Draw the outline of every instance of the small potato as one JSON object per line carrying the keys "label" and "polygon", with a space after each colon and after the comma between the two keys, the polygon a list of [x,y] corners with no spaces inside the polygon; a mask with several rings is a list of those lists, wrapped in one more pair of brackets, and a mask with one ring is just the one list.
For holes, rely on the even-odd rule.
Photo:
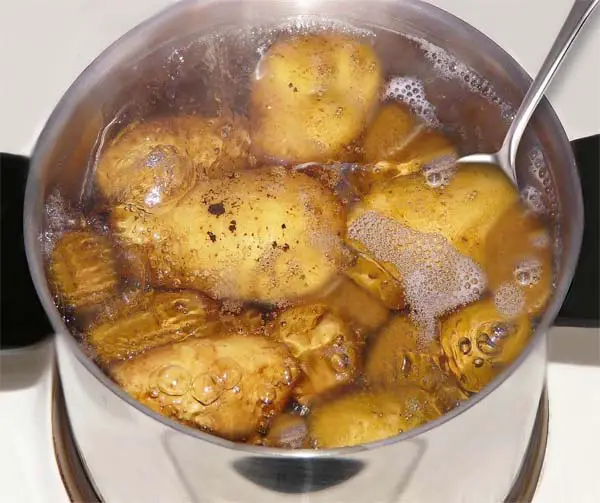
{"label": "small potato", "polygon": [[149,210],[163,203],[179,200],[199,179],[214,178],[243,169],[249,162],[249,136],[243,121],[236,117],[205,118],[197,116],[181,116],[160,118],[130,124],[114,138],[102,154],[96,169],[96,182],[102,194],[112,203],[127,203]]}
{"label": "small potato", "polygon": [[445,238],[462,254],[471,258],[480,265],[485,264],[485,245],[487,237],[501,214],[518,201],[518,193],[505,175],[497,168],[480,165],[466,165],[458,168],[448,186],[441,188],[431,188],[426,184],[424,176],[417,174],[395,178],[388,182],[376,185],[363,201],[357,205],[349,216],[349,226],[363,214],[370,211],[383,215],[413,230],[423,233],[437,233]]}
{"label": "small potato", "polygon": [[310,305],[293,307],[285,311],[275,320],[272,336],[287,345],[292,355],[297,358],[305,377],[299,382],[294,390],[294,395],[299,402],[305,405],[313,401],[316,396],[331,390],[340,385],[348,383],[355,377],[358,364],[358,351],[356,337],[342,319],[332,314],[325,304],[312,304]]}
{"label": "small potato", "polygon": [[366,44],[345,36],[332,34],[295,36],[275,43],[260,60],[256,69],[251,91],[251,105],[252,149],[257,155],[286,163],[318,162],[342,159],[344,155],[344,149],[360,136],[378,102],[382,82],[380,63],[372,48]]}
{"label": "small potato", "polygon": [[175,205],[152,213],[134,211],[126,206],[115,207],[111,216],[112,229],[123,247],[142,249],[146,254],[152,284],[172,288],[191,288],[206,292],[212,297],[273,303],[299,298],[319,290],[335,275],[343,263],[344,210],[333,194],[318,182],[301,173],[287,173],[281,168],[260,168],[239,173],[236,177],[202,181]]}
{"label": "small potato", "polygon": [[113,378],[128,393],[143,404],[160,413],[232,440],[245,440],[273,415],[282,409],[290,395],[296,372],[295,362],[284,345],[263,337],[245,336],[231,336],[217,339],[205,339],[190,338],[184,341],[153,349],[132,359],[114,365],[110,371]]}
{"label": "small potato", "polygon": [[305,444],[307,443],[308,427],[305,418],[297,415],[285,414],[285,413],[277,416],[269,423],[269,432],[259,443],[266,446],[293,449],[304,448],[309,447]]}
{"label": "small potato", "polygon": [[402,310],[405,306],[405,301],[403,289],[401,283],[394,278],[386,269],[366,254],[359,254],[354,264],[346,270],[346,275],[358,285],[366,290],[383,303],[388,309],[395,310]]}
{"label": "small potato", "polygon": [[489,233],[486,241],[485,252],[485,264],[490,288],[495,294],[510,285],[517,288],[522,293],[524,309],[527,313],[534,316],[540,313],[546,304],[552,291],[553,273],[552,261],[553,257],[553,247],[550,235],[538,217],[524,208],[521,204],[515,204],[503,213]]}
{"label": "small potato", "polygon": [[377,335],[374,342],[367,352],[365,372],[369,384],[392,389],[409,384],[417,385],[425,390],[435,397],[440,408],[444,412],[453,408],[462,400],[466,399],[467,395],[462,391],[453,375],[448,375],[442,368],[440,357],[443,353],[438,340],[424,340],[419,330],[407,316],[398,316]]}
{"label": "small potato", "polygon": [[100,361],[107,363],[116,360],[125,360],[137,354],[161,345],[186,339],[191,336],[200,336],[215,335],[222,328],[217,322],[217,306],[213,301],[195,292],[182,291],[180,292],[154,292],[142,293],[134,297],[130,302],[120,301],[96,321],[87,334],[87,341],[93,348]]}
{"label": "small potato", "polygon": [[525,314],[511,320],[500,313],[492,299],[487,298],[470,305],[450,315],[441,322],[441,343],[448,360],[450,368],[457,377],[462,388],[473,393],[478,392],[491,382],[501,370],[512,362],[523,350],[531,334],[531,323]]}
{"label": "small potato", "polygon": [[382,326],[389,318],[390,314],[388,309],[378,299],[349,279],[342,277],[336,282],[336,286],[322,299],[332,310],[343,318],[351,321],[359,328],[368,332],[372,332]]}
{"label": "small potato", "polygon": [[54,247],[51,255],[48,273],[50,284],[61,305],[76,310],[98,306],[117,294],[119,283],[116,263],[111,242],[106,236],[99,235],[89,231],[70,231],[59,238]]}
{"label": "small potato", "polygon": [[414,117],[408,108],[398,103],[391,103],[383,106],[380,110],[369,128],[363,143],[364,161],[368,164],[373,165],[374,178],[413,174],[419,171],[426,165],[438,159],[446,157],[456,159],[457,153],[454,147],[442,132],[428,128]]}
{"label": "small potato", "polygon": [[437,407],[432,396],[416,386],[404,386],[392,391],[359,392],[342,397],[314,408],[309,417],[309,432],[315,448],[334,448],[358,445],[385,439],[406,432],[440,416],[441,412]]}

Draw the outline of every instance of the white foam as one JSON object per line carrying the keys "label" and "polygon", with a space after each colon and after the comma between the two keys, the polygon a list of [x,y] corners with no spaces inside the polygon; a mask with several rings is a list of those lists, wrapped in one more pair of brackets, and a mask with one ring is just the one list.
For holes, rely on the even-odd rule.
{"label": "white foam", "polygon": [[544,196],[541,191],[536,188],[532,186],[526,186],[521,193],[521,198],[526,206],[532,211],[536,214],[543,214],[547,213],[547,208]]}
{"label": "white foam", "polygon": [[427,100],[424,85],[420,80],[410,77],[392,77],[384,89],[383,96],[384,100],[394,100],[402,103],[409,107],[411,111],[428,125],[432,127],[439,127],[440,123],[436,115],[435,107]]}
{"label": "white foam", "polygon": [[473,260],[458,253],[448,241],[440,235],[422,233],[408,228],[394,220],[373,212],[367,212],[351,223],[348,230],[349,237],[362,243],[377,260],[390,263],[397,268],[413,318],[421,328],[426,338],[430,339],[435,336],[436,319],[445,313],[476,300],[486,288],[486,278],[484,272]]}
{"label": "white foam", "polygon": [[516,283],[510,282],[502,283],[494,294],[494,300],[497,310],[506,317],[513,318],[522,313],[525,306],[525,300],[523,292]]}
{"label": "white foam", "polygon": [[496,104],[500,108],[503,118],[508,122],[512,115],[512,107],[504,102],[496,93],[490,81],[481,77],[470,68],[443,49],[423,39],[405,34],[405,37],[414,42],[424,51],[425,56],[431,63],[438,76],[447,79],[451,79],[458,80],[471,91],[483,97],[490,102]]}

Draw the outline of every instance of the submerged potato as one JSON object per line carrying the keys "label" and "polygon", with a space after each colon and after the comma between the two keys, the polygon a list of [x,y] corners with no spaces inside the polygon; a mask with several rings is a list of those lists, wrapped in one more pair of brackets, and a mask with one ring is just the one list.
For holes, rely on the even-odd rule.
{"label": "submerged potato", "polygon": [[295,362],[284,345],[263,337],[247,336],[232,336],[216,339],[202,339],[190,338],[184,341],[153,349],[130,360],[116,364],[110,372],[115,381],[128,393],[143,404],[160,413],[232,440],[244,440],[273,415],[283,408],[290,394],[296,372]]}
{"label": "submerged potato", "polygon": [[180,201],[164,210],[150,213],[133,211],[125,206],[116,207],[111,217],[112,226],[123,247],[138,247],[147,255],[152,284],[161,286],[194,288],[206,292],[212,297],[274,302],[302,297],[324,286],[340,267],[343,258],[344,212],[336,197],[318,182],[303,174],[286,172],[280,168],[263,168],[244,172],[234,177],[201,182]]}
{"label": "submerged potato", "polygon": [[345,319],[350,320],[359,328],[368,332],[372,332],[382,326],[389,319],[389,310],[376,298],[348,278],[340,278],[332,289],[327,295],[323,297],[323,301],[335,312]]}
{"label": "submerged potato", "polygon": [[294,163],[335,160],[340,158],[345,147],[357,139],[367,124],[370,114],[377,104],[382,81],[380,64],[372,48],[354,39],[341,35],[303,35],[292,37],[274,44],[261,59],[255,72],[255,79],[252,83],[251,102],[252,148],[258,155],[284,162]]}
{"label": "submerged potato", "polygon": [[357,206],[349,216],[349,225],[365,213],[371,211],[389,218],[413,230],[425,233],[435,233],[444,237],[462,254],[471,258],[481,265],[485,264],[485,242],[498,217],[518,200],[518,194],[506,176],[498,168],[480,165],[466,165],[458,168],[447,187],[439,188],[431,188],[426,184],[424,176],[417,174],[395,178],[388,182],[376,185],[373,189]]}
{"label": "submerged potato", "polygon": [[442,132],[427,127],[413,116],[408,108],[398,103],[391,103],[383,106],[378,113],[368,130],[363,144],[364,156],[364,161],[372,166],[373,174],[373,179],[412,174],[417,172],[430,163],[442,158],[457,159],[457,153],[454,147]]}
{"label": "submerged potato", "polygon": [[96,171],[96,182],[102,194],[111,202],[132,204],[149,210],[159,204],[179,199],[192,187],[198,179],[212,178],[243,169],[249,162],[249,136],[242,119],[225,117],[206,118],[198,116],[182,116],[161,118],[130,124],[112,140],[101,156]]}
{"label": "submerged potato", "polygon": [[494,293],[502,295],[502,290],[509,285],[521,292],[524,311],[531,315],[538,315],[546,304],[551,293],[553,280],[552,256],[553,249],[550,235],[538,217],[524,208],[521,204],[515,204],[503,213],[489,233],[485,249],[485,264],[490,288]]}
{"label": "submerged potato", "polygon": [[268,434],[257,442],[260,445],[283,448],[296,449],[306,447],[308,428],[305,418],[297,415],[282,413],[274,418],[270,423]]}
{"label": "submerged potato", "polygon": [[287,345],[292,355],[298,359],[305,378],[300,380],[294,390],[295,397],[302,404],[310,403],[318,395],[329,391],[342,384],[348,383],[355,377],[358,364],[358,351],[356,337],[344,321],[334,314],[323,304],[308,305],[293,307],[283,312],[275,321],[272,336]]}
{"label": "submerged potato", "polygon": [[443,353],[440,344],[435,340],[424,340],[419,330],[407,316],[398,316],[378,334],[368,352],[365,368],[365,376],[370,384],[392,389],[409,384],[416,385],[431,393],[435,398],[441,410],[446,411],[452,409],[462,400],[466,399],[467,395],[462,391],[453,375],[448,375],[442,368],[440,357]]}
{"label": "submerged potato", "polygon": [[155,292],[141,293],[129,302],[120,301],[109,311],[99,318],[87,333],[86,339],[93,347],[97,357],[105,363],[117,360],[124,360],[149,349],[165,344],[183,340],[191,336],[200,336],[213,335],[222,328],[216,325],[217,307],[213,301],[193,291],[181,291],[179,292]]}
{"label": "submerged potato", "polygon": [[117,293],[119,282],[116,263],[111,242],[106,236],[99,235],[89,231],[72,231],[66,233],[58,239],[52,251],[48,273],[50,285],[62,306],[78,310],[99,305],[109,299]]}
{"label": "submerged potato", "polygon": [[501,314],[492,299],[487,298],[470,305],[452,314],[441,322],[440,340],[451,370],[457,377],[461,386],[467,391],[478,392],[519,355],[525,346],[531,334],[531,325],[529,320],[524,314],[512,319]]}
{"label": "submerged potato", "polygon": [[388,309],[395,310],[402,310],[405,306],[405,302],[403,289],[401,283],[394,278],[386,269],[366,254],[359,254],[354,264],[346,270],[346,275],[358,285],[368,291],[376,298],[380,300]]}
{"label": "submerged potato", "polygon": [[404,386],[392,391],[359,392],[342,397],[314,408],[309,417],[309,434],[316,448],[334,448],[357,445],[385,439],[413,429],[440,416],[441,412],[437,407],[434,399],[430,394],[415,386]]}

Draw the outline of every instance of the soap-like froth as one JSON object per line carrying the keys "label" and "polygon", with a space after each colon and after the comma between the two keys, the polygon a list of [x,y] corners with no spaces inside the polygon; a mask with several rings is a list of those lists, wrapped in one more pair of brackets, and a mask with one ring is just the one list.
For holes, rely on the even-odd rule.
{"label": "soap-like froth", "polygon": [[391,264],[395,267],[403,284],[407,301],[411,308],[412,315],[427,337],[434,336],[436,319],[445,313],[476,300],[486,288],[486,278],[484,272],[473,260],[458,253],[446,239],[440,235],[415,231],[391,219],[374,212],[367,212],[349,224],[348,237],[363,244],[377,260]]}
{"label": "soap-like froth", "polygon": [[395,100],[405,104],[410,108],[412,112],[426,123],[429,127],[438,127],[440,124],[437,118],[434,106],[427,100],[423,83],[417,79],[408,77],[393,77],[387,84],[383,94],[384,99],[389,100]]}

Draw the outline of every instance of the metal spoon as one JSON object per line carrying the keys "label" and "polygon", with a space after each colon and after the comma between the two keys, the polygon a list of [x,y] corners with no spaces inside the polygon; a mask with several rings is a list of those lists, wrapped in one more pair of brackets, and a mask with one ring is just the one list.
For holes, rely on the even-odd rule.
{"label": "metal spoon", "polygon": [[491,154],[476,154],[465,156],[455,162],[464,164],[468,163],[491,164],[498,166],[508,175],[515,185],[517,185],[517,175],[515,167],[517,150],[527,125],[550,83],[557,72],[567,53],[590,15],[599,4],[600,0],[576,0],[537,76],[531,85],[507,133],[502,146],[498,152]]}

